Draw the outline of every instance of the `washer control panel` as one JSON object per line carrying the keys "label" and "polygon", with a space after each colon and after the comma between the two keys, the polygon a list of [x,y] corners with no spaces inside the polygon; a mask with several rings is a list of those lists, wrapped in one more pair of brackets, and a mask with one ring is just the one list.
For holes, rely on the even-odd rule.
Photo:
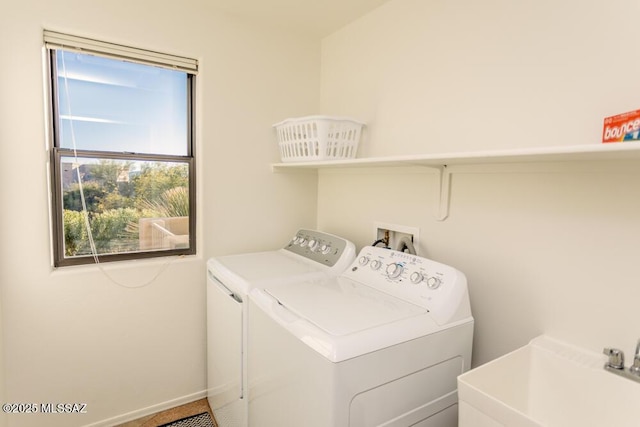
{"label": "washer control panel", "polygon": [[330,267],[335,266],[346,259],[349,264],[355,255],[355,247],[351,242],[343,238],[333,235],[314,230],[301,229],[294,235],[289,243],[283,248],[298,255],[309,259]]}
{"label": "washer control panel", "polygon": [[362,249],[350,267],[341,275],[385,293],[427,309],[437,318],[439,324],[444,324],[451,320],[461,304],[468,304],[467,280],[464,274],[450,266],[412,254],[376,247],[369,246]]}

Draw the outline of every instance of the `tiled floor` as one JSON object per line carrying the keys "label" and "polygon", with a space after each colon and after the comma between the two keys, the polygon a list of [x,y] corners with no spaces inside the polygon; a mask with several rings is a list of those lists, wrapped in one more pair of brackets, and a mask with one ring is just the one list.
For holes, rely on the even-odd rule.
{"label": "tiled floor", "polygon": [[213,415],[206,399],[202,399],[197,401],[174,408],[158,413],[154,414],[116,426],[117,427],[155,427],[190,416],[199,414],[205,412],[209,412],[213,420]]}

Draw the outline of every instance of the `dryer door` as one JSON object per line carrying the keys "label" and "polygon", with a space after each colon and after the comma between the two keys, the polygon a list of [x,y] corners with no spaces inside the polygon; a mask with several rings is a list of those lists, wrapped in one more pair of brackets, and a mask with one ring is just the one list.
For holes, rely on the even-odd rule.
{"label": "dryer door", "polygon": [[221,283],[212,273],[208,270],[207,289],[207,332],[208,400],[213,411],[242,398],[243,322],[243,305],[242,300]]}

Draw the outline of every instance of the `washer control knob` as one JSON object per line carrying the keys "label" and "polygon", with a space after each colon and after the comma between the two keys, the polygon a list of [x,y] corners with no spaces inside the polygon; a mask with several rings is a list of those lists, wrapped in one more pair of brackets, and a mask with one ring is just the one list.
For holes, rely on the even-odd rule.
{"label": "washer control knob", "polygon": [[317,250],[319,246],[319,242],[317,240],[313,239],[311,239],[310,241],[309,239],[308,245],[307,245],[311,251],[315,251]]}
{"label": "washer control knob", "polygon": [[428,287],[431,289],[437,289],[441,284],[441,279],[437,277],[432,277],[429,277],[426,282]]}
{"label": "washer control knob", "polygon": [[363,256],[359,258],[359,263],[364,266],[368,264],[369,262],[369,258],[365,256]]}
{"label": "washer control knob", "polygon": [[401,264],[397,263],[392,263],[387,266],[386,271],[388,277],[392,279],[398,278],[401,274],[404,268],[405,267]]}
{"label": "washer control knob", "polygon": [[298,243],[301,247],[305,247],[307,244],[307,239],[303,237],[300,237],[298,241]]}
{"label": "washer control knob", "polygon": [[412,283],[417,284],[423,281],[424,277],[422,273],[418,272],[415,272],[411,274],[410,279]]}
{"label": "washer control knob", "polygon": [[377,260],[373,260],[370,265],[371,269],[373,270],[377,270],[381,267],[382,263],[381,261]]}
{"label": "washer control knob", "polygon": [[323,254],[328,254],[331,250],[331,246],[328,244],[323,244],[322,246],[321,244],[320,250],[322,253]]}

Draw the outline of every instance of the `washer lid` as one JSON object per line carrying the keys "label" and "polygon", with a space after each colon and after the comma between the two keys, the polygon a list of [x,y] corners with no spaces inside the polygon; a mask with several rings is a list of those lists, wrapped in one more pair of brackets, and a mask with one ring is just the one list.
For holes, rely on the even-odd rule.
{"label": "washer lid", "polygon": [[313,324],[333,336],[344,336],[416,316],[428,313],[426,309],[380,292],[372,288],[349,279],[338,277],[339,278],[284,284],[265,288],[265,291],[291,312]]}

